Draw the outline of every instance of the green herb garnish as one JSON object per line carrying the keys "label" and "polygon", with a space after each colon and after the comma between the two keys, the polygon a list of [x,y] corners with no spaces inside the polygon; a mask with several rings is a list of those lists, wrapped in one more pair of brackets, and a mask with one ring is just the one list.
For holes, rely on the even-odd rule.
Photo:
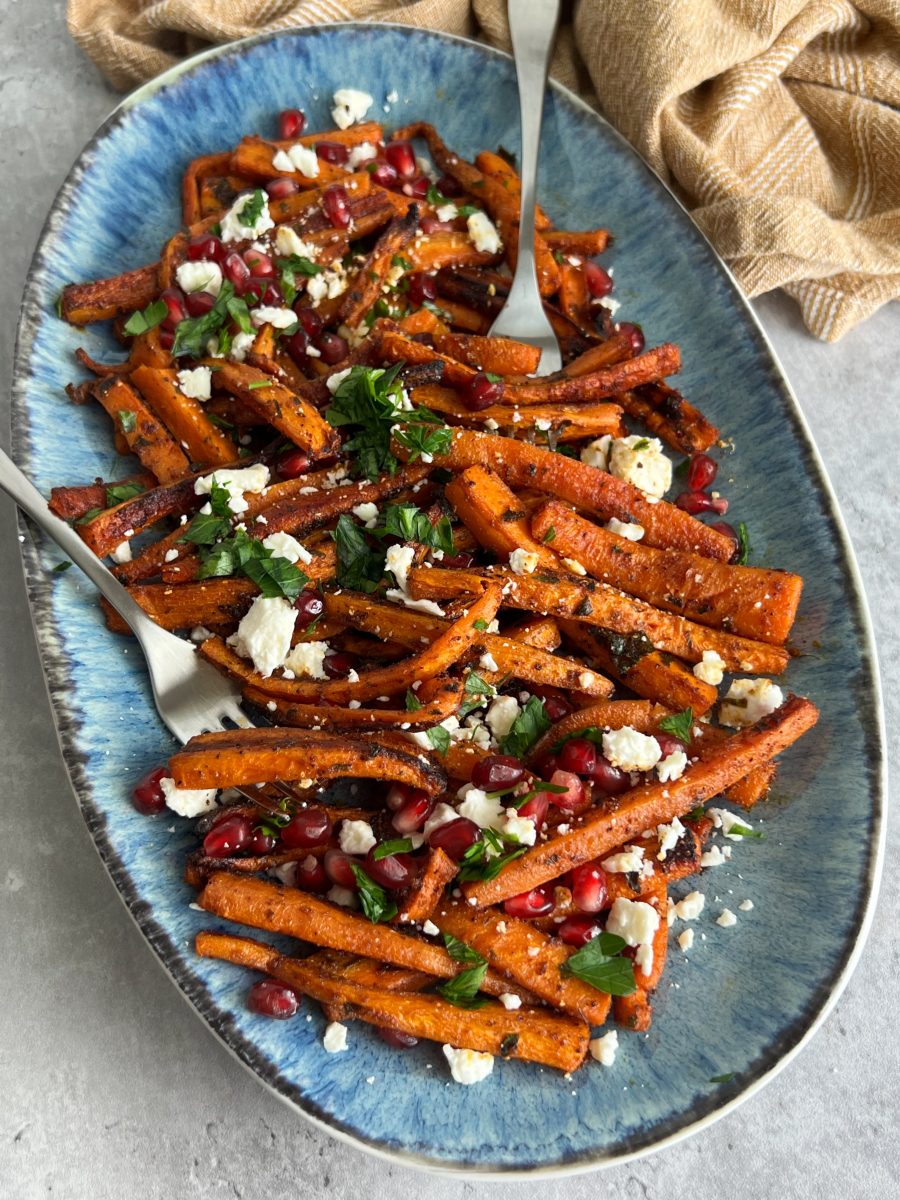
{"label": "green herb garnish", "polygon": [[480,965],[486,962],[484,956],[450,933],[444,932],[442,937],[450,957],[456,961],[471,965]]}
{"label": "green herb garnish", "polygon": [[131,336],[137,336],[147,332],[161,323],[166,317],[168,313],[168,307],[163,299],[153,300],[145,309],[133,312],[123,327],[123,332]]}
{"label": "green herb garnish", "polygon": [[388,896],[387,892],[372,880],[370,876],[357,864],[350,862],[349,865],[357,884],[357,893],[363,913],[372,923],[381,923],[389,921],[398,913],[397,905]]}
{"label": "green herb garnish", "polygon": [[391,505],[384,511],[383,518],[384,523],[375,532],[379,537],[387,535],[397,537],[406,542],[415,542],[450,554],[454,553],[453,531],[448,517],[443,516],[434,525],[426,513],[413,504]]}
{"label": "green herb garnish", "polygon": [[417,698],[411,689],[407,689],[405,700],[405,707],[407,712],[414,712],[418,711],[423,707],[421,703]]}
{"label": "green herb garnish", "polygon": [[693,713],[691,707],[661,719],[658,723],[660,730],[671,734],[686,745],[690,744],[692,739]]}
{"label": "green herb garnish", "polygon": [[51,568],[51,573],[60,574],[68,570],[73,565],[71,561],[67,560],[63,560],[55,565]]}
{"label": "green herb garnish", "polygon": [[739,565],[746,565],[749,559],[751,548],[747,527],[744,522],[740,522],[737,527],[738,541],[738,550],[735,562]]}
{"label": "green herb garnish", "polygon": [[547,715],[543,701],[537,697],[532,696],[516,717],[509,731],[501,742],[501,753],[522,759],[543,734],[551,727],[551,721]]}
{"label": "green herb garnish", "polygon": [[372,857],[374,861],[379,861],[384,858],[392,856],[396,854],[410,852],[413,848],[413,842],[408,838],[390,840],[383,843],[374,848],[372,852]]}
{"label": "green herb garnish", "polygon": [[550,526],[542,539],[543,544],[548,544],[554,540],[556,535],[555,527]]}
{"label": "green herb garnish", "polygon": [[340,586],[370,594],[381,585],[385,568],[385,554],[371,547],[362,530],[346,513],[339,517],[333,536],[337,551],[336,577]]}
{"label": "green herb garnish", "polygon": [[442,726],[438,725],[426,731],[426,735],[433,748],[440,753],[446,753],[450,747],[451,741],[449,732]]}
{"label": "green herb garnish", "polygon": [[479,964],[466,969],[437,988],[437,992],[447,1001],[455,1006],[469,1009],[480,1007],[488,1002],[487,997],[478,997],[477,994],[484,980],[487,970],[488,963],[484,961]]}
{"label": "green herb garnish", "polygon": [[293,303],[298,291],[297,284],[297,276],[303,276],[309,278],[322,272],[323,267],[304,256],[294,254],[286,257],[280,257],[276,259],[276,266],[279,272],[280,284],[286,306],[290,307]]}
{"label": "green herb garnish", "polygon": [[106,502],[108,508],[131,499],[144,492],[144,487],[137,483],[132,482],[128,483],[107,486],[106,491]]}
{"label": "green herb garnish", "polygon": [[567,976],[574,976],[609,995],[631,995],[636,989],[633,964],[630,958],[622,956],[621,952],[625,947],[625,939],[610,933],[602,932],[574,954],[560,967],[560,974]]}
{"label": "green herb garnish", "polygon": [[126,434],[134,432],[136,425],[136,416],[134,412],[130,410],[118,410],[117,417],[122,432]]}
{"label": "green herb garnish", "polygon": [[248,198],[240,210],[236,215],[241,224],[251,228],[256,225],[261,215],[266,202],[265,193],[260,189],[256,189]]}

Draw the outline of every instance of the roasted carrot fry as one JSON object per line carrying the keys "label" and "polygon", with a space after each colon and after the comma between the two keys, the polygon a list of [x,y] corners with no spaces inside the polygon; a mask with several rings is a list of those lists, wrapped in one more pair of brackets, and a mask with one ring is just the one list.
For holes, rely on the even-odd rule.
{"label": "roasted carrot fry", "polygon": [[529,344],[502,337],[485,337],[474,335],[448,333],[435,336],[434,345],[436,350],[477,370],[500,375],[527,375],[536,372],[540,359],[540,349]]}
{"label": "roasted carrot fry", "polygon": [[496,473],[481,466],[472,466],[459,473],[445,488],[445,494],[461,520],[481,545],[495,553],[501,561],[509,561],[511,554],[519,550],[535,555],[540,566],[552,570],[560,569],[560,562],[554,551],[532,537],[528,518],[513,492]]}
{"label": "roasted carrot fry", "polygon": [[64,520],[78,520],[94,509],[107,509],[110,489],[134,486],[143,492],[154,485],[156,479],[147,472],[138,472],[124,479],[107,482],[100,480],[88,485],[52,488],[49,509]]}
{"label": "roasted carrot fry", "polygon": [[613,1011],[616,1023],[635,1032],[645,1032],[650,1028],[652,1021],[652,1008],[648,994],[645,989],[638,987],[635,992],[627,996],[618,996],[614,998]]}
{"label": "roasted carrot fry", "polygon": [[622,700],[593,704],[566,715],[560,720],[533,746],[525,761],[532,766],[538,763],[548,754],[552,753],[555,746],[573,735],[589,728],[618,729],[629,726],[643,733],[653,733],[659,719],[669,714],[669,710],[646,700]]}
{"label": "roasted carrot fry", "polygon": [[146,366],[139,366],[132,372],[131,379],[145,399],[196,464],[223,466],[238,459],[238,448],[208,417],[200,403],[179,389],[177,371],[156,369]]}
{"label": "roasted carrot fry", "polygon": [[680,779],[672,782],[645,785],[622,795],[614,813],[589,818],[577,829],[544,842],[512,862],[493,880],[464,885],[464,894],[481,908],[553,880],[579,864],[595,859],[625,841],[637,839],[643,831],[683,815],[765,763],[793,743],[818,720],[818,709],[807,699],[791,697],[769,717],[722,743],[704,760],[691,766]]}
{"label": "roasted carrot fry", "polygon": [[148,528],[163,518],[188,513],[200,506],[201,498],[195,495],[193,477],[170,485],[152,488],[103,512],[91,520],[78,526],[78,531],[83,539],[99,557],[107,554],[124,540]]}
{"label": "roasted carrot fry", "polygon": [[617,403],[532,405],[522,409],[497,404],[478,411],[467,410],[455,390],[436,385],[424,385],[412,389],[411,398],[414,403],[450,418],[450,423],[502,431],[506,437],[521,436],[536,430],[539,440],[553,438],[557,442],[567,442],[610,435],[614,437],[623,436],[626,431],[622,419],[622,410]]}
{"label": "roasted carrot fry", "polygon": [[405,252],[404,257],[416,271],[432,272],[444,267],[478,266],[497,263],[498,255],[479,251],[465,232],[449,231],[434,234],[428,238],[411,244]]}
{"label": "roasted carrot fry", "polygon": [[720,432],[701,412],[683,398],[680,392],[661,382],[656,382],[641,386],[621,396],[620,401],[628,414],[646,425],[650,432],[659,437],[669,445],[685,454],[691,454],[706,450],[716,442]]}
{"label": "roasted carrot fry", "polygon": [[561,644],[561,635],[559,627],[552,618],[538,617],[526,617],[515,624],[507,627],[504,636],[516,642],[522,642],[537,649],[541,649],[550,652],[558,649]]}
{"label": "roasted carrot fry", "polygon": [[111,377],[95,385],[94,394],[113,421],[117,430],[122,433],[130,449],[161,484],[173,482],[187,474],[190,464],[183,450],[152,412],[133,387],[119,377]]}
{"label": "roasted carrot fry", "polygon": [[[214,578],[200,582],[183,583],[175,586],[159,583],[136,584],[130,587],[129,592],[156,624],[167,630],[189,629],[202,625],[212,629],[227,629],[235,626],[258,592],[257,586],[248,579],[236,578]],[[103,603],[108,627],[115,632],[129,632],[128,627],[115,610]]]}
{"label": "roasted carrot fry", "polygon": [[231,161],[231,151],[217,154],[205,155],[192,159],[185,170],[182,180],[182,222],[186,225],[191,225],[199,221],[203,216],[200,200],[200,185],[203,178],[212,175],[220,175],[227,172]]}
{"label": "roasted carrot fry", "polygon": [[[333,707],[316,704],[291,703],[280,699],[273,699],[269,692],[252,685],[246,686],[243,691],[244,697],[267,711],[277,723],[301,728],[327,730],[377,730],[381,728],[396,728],[401,725],[410,730],[421,730],[431,728],[457,712],[463,699],[464,688],[463,681],[448,679],[434,698],[415,712],[408,712],[402,709]],[[316,636],[321,637],[321,631],[317,629]]]}
{"label": "roasted carrot fry", "polygon": [[63,290],[60,302],[60,312],[63,319],[74,325],[82,325],[127,314],[147,306],[157,295],[159,288],[158,266],[154,263],[110,278],[83,284],[69,284]]}
{"label": "roasted carrot fry", "polygon": [[400,917],[401,921],[421,923],[430,918],[441,899],[446,888],[458,872],[458,864],[439,848],[430,849],[421,877],[410,894],[404,897]]}
{"label": "roasted carrot fry", "polygon": [[217,363],[216,385],[236,396],[241,401],[257,411],[264,421],[269,423],[300,447],[315,457],[323,457],[335,451],[339,444],[337,433],[304,397],[274,380],[263,372],[243,363]]}
{"label": "roasted carrot fry", "polygon": [[589,258],[599,255],[606,249],[611,239],[608,231],[604,229],[585,231],[546,230],[544,234],[545,240],[552,251],[568,256],[573,255]]}
{"label": "roasted carrot fry", "polygon": [[244,138],[231,154],[231,169],[234,173],[256,182],[283,177],[293,179],[302,184],[316,183],[325,184],[346,179],[346,173],[340,168],[326,162],[322,158],[317,159],[315,177],[307,176],[296,170],[287,171],[275,166],[272,161],[280,151],[288,150],[293,142],[268,141],[259,137],[252,136]]}
{"label": "roasted carrot fry", "polygon": [[405,215],[396,217],[382,233],[374,247],[355,273],[341,301],[339,313],[340,320],[354,330],[364,319],[376,301],[380,299],[395,258],[406,248],[417,230],[419,221],[419,209],[413,204]]}

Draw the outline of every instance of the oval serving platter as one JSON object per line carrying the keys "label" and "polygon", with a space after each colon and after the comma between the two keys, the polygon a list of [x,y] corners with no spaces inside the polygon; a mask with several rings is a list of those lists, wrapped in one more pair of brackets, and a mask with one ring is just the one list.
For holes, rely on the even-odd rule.
{"label": "oval serving platter", "polygon": [[[181,869],[193,839],[188,822],[142,818],[128,803],[131,783],[174,748],[156,715],[137,647],[106,632],[94,593],[76,571],[51,575],[56,548],[26,536],[23,553],[28,592],[62,748],[80,808],[105,865],[134,919],[185,996],[225,1043],[258,1077],[322,1129],[407,1165],[497,1176],[578,1171],[635,1157],[700,1129],[750,1095],[790,1059],[829,1011],[855,964],[870,918],[883,848],[882,728],[873,641],[852,553],[811,436],[756,320],[722,263],[672,195],[615,131],[571,93],[553,84],[546,103],[540,199],[560,227],[608,226],[616,239],[603,262],[614,267],[622,317],[643,324],[649,343],[679,342],[685,364],[678,384],[735,443],[725,468],[732,515],[748,524],[755,562],[801,572],[806,581],[788,686],[821,705],[821,723],[783,760],[774,797],[753,815],[766,840],[736,846],[732,863],[708,873],[700,886],[710,894],[691,957],[672,952],[649,1035],[623,1035],[613,1069],[592,1062],[570,1080],[525,1064],[497,1062],[492,1076],[472,1089],[449,1084],[440,1047],[425,1044],[404,1056],[390,1050],[362,1025],[353,1024],[349,1052],[332,1056],[322,1050],[323,1019],[270,1022],[245,1010],[247,976],[237,968],[192,955],[193,934],[214,922],[192,909]],[[419,117],[435,123],[450,145],[470,158],[482,147],[518,147],[515,76],[510,57],[474,42],[399,26],[349,24],[267,35],[205,53],[168,72],[124,101],[83,152],[54,203],[31,268],[19,332],[13,402],[14,456],[40,489],[109,476],[114,457],[105,413],[69,404],[62,388],[79,374],[72,353],[79,344],[100,360],[120,353],[107,328],[71,329],[56,316],[55,301],[65,282],[106,276],[150,261],[178,222],[180,172],[190,157],[232,146],[245,132],[269,133],[278,109],[300,104],[312,129],[328,127],[331,93],[348,83],[370,92],[387,129]],[[716,927],[715,895],[754,901],[733,930]],[[399,71],[414,56],[417,70]]]}

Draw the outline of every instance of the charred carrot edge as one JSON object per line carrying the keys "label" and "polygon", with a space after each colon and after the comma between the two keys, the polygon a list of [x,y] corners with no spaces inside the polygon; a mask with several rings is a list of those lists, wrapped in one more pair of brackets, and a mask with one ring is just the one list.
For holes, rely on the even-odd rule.
{"label": "charred carrot edge", "polygon": [[131,374],[131,380],[179,444],[185,449],[195,464],[222,466],[239,458],[238,449],[232,440],[209,419],[200,403],[183,392],[178,385],[178,373],[174,370],[138,366]]}
{"label": "charred carrot edge", "polygon": [[[259,590],[252,581],[240,578],[214,578],[209,580],[172,585],[160,583],[135,584],[129,587],[130,594],[156,624],[170,631],[192,628],[201,625],[214,630],[233,627],[245,613]],[[128,628],[116,612],[102,601],[109,629],[115,632],[128,632]]]}
{"label": "charred carrot edge", "polygon": [[107,509],[107,497],[109,489],[130,485],[136,485],[143,491],[153,487],[156,479],[147,472],[141,471],[122,479],[107,482],[99,480],[91,484],[75,486],[52,487],[49,508],[54,514],[65,520],[77,520],[93,509]]}
{"label": "charred carrot edge", "polygon": [[518,549],[534,554],[541,566],[553,570],[560,568],[560,560],[553,550],[533,538],[530,531],[530,522],[516,495],[495,472],[476,465],[459,472],[445,487],[445,495],[461,520],[481,545],[497,554],[501,560],[508,560],[511,553]]}
{"label": "charred carrot edge", "polygon": [[180,446],[131,385],[118,377],[111,377],[95,385],[94,395],[113,421],[116,429],[124,436],[129,448],[139,459],[144,467],[154,475],[160,484],[172,483],[183,478],[189,472],[190,462]]}
{"label": "charred carrot edge", "polygon": [[679,391],[658,381],[637,388],[620,396],[620,401],[629,415],[645,424],[651,433],[659,437],[672,447],[688,455],[709,449],[719,438],[719,430],[696,408],[685,400]]}
{"label": "charred carrot edge", "polygon": [[261,371],[241,363],[217,364],[216,386],[233,394],[241,401],[258,412],[265,422],[272,425],[298,446],[318,458],[336,451],[339,445],[338,435],[304,396],[279,383]]}
{"label": "charred carrot edge", "polygon": [[[396,728],[401,725],[413,731],[431,728],[457,712],[464,696],[464,684],[462,679],[447,679],[436,697],[414,712],[392,709],[335,707],[313,704],[296,704],[273,698],[270,693],[252,685],[243,688],[244,698],[266,710],[278,723],[301,728],[327,730],[376,730],[380,728]],[[320,630],[316,630],[316,637],[321,636]]]}
{"label": "charred carrot edge", "polygon": [[497,404],[475,412],[467,410],[455,390],[437,385],[423,385],[414,388],[409,395],[414,404],[442,414],[452,425],[501,430],[505,436],[520,436],[536,431],[541,442],[549,436],[562,443],[607,435],[615,437],[624,436],[626,429],[622,419],[622,408],[617,404],[604,402],[577,404],[534,405],[519,409]]}
{"label": "charred carrot edge", "polygon": [[558,649],[562,642],[561,632],[558,625],[553,619],[548,617],[531,616],[524,618],[513,625],[507,626],[504,636],[515,642],[524,643],[536,649],[552,652]]}
{"label": "charred carrot edge", "polygon": [[109,278],[86,283],[68,284],[63,290],[60,301],[60,313],[63,319],[74,325],[82,325],[127,314],[147,306],[156,296],[159,290],[158,265],[154,263]]}
{"label": "charred carrot edge", "polygon": [[413,204],[405,215],[396,217],[384,230],[373,248],[352,277],[341,301],[339,319],[351,329],[356,329],[380,296],[387,277],[393,266],[393,261],[408,245],[418,229],[419,221],[419,208]]}
{"label": "charred carrot edge", "polygon": [[444,890],[456,875],[459,869],[458,864],[439,848],[431,848],[428,853],[424,869],[420,878],[411,893],[404,898],[399,920],[420,923],[430,918],[442,898]]}

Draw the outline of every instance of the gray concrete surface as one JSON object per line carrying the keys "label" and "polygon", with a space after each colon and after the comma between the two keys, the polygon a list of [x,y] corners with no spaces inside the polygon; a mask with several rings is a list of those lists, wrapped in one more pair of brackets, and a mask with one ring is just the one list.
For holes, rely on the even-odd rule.
{"label": "gray concrete surface", "polygon": [[[367,1157],[310,1129],[243,1070],[184,1005],[131,922],[100,865],[73,803],[58,752],[25,603],[11,505],[1,501],[0,517],[0,709],[2,713],[0,889],[0,1198],[26,1200],[50,1195],[81,1200],[310,1196],[456,1197],[516,1194],[524,1200],[617,1196],[617,1200],[693,1197],[702,1200],[779,1196],[796,1200],[899,1195],[896,1170],[900,1058],[895,1011],[900,969],[900,900],[890,871],[871,938],[847,992],[813,1044],[761,1094],[701,1136],[638,1163],[574,1180],[496,1185],[423,1177]],[[792,304],[771,296],[756,305],[806,411],[836,486],[862,567],[879,641],[895,767],[900,685],[900,648],[895,625],[900,563],[896,453],[900,396],[895,361],[900,332],[897,307],[883,311],[836,347],[823,346],[805,335]],[[0,147],[2,279],[0,290],[0,388],[4,445],[7,437],[8,378],[21,288],[46,208],[79,149],[116,99],[67,39],[62,0],[0,1]],[[888,861],[897,863],[900,828],[894,819],[889,832]]]}

